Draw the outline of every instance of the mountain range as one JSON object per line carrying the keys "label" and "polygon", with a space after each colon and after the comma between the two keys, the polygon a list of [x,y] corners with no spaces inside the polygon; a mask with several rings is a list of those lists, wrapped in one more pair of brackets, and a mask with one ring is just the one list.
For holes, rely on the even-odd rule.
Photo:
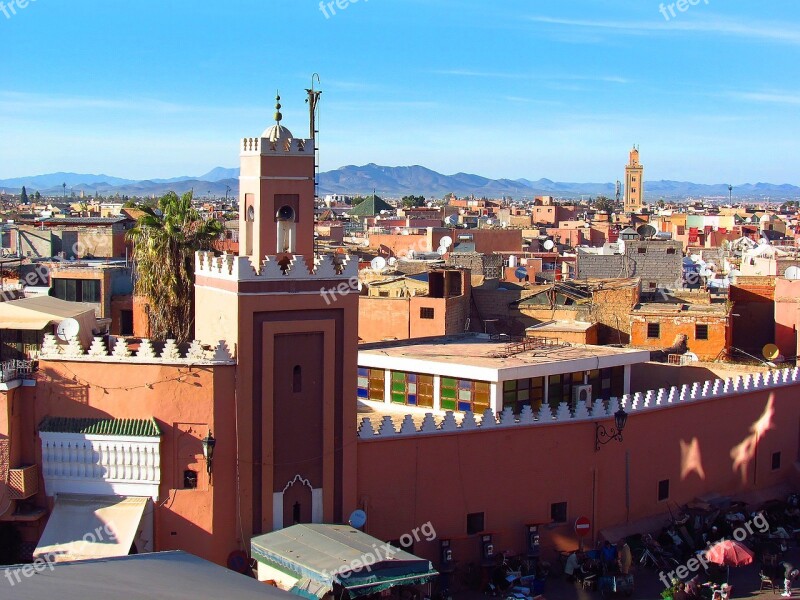
{"label": "mountain range", "polygon": [[[571,197],[604,195],[614,197],[615,183],[582,183],[553,181],[549,179],[492,179],[473,174],[463,173],[445,175],[422,166],[388,167],[371,163],[363,166],[350,165],[331,171],[321,173],[319,179],[319,194],[369,195],[374,189],[379,195],[390,198],[408,195],[442,196],[448,193],[494,198],[508,196],[518,199],[531,198],[537,195],[551,195],[559,197]],[[108,195],[148,196],[161,195],[170,189],[180,194],[193,189],[197,196],[229,196],[238,194],[239,168],[217,167],[200,176],[183,176],[166,179],[132,180],[101,174],[56,173],[0,180],[0,190],[18,194],[23,185],[28,192],[38,191],[45,196],[59,196],[65,192]],[[645,182],[645,196],[650,200],[661,198],[717,197],[724,198],[729,195],[728,184],[699,184],[688,182],[662,180]],[[785,200],[800,198],[800,187],[788,184],[748,183],[734,186],[733,195],[738,198]]]}

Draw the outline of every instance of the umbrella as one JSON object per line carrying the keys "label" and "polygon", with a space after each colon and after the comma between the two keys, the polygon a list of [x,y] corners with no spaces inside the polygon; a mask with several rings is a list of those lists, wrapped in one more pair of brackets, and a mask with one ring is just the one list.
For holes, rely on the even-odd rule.
{"label": "umbrella", "polygon": [[732,566],[737,567],[751,564],[754,559],[753,553],[750,549],[738,542],[733,540],[723,540],[711,547],[706,553],[706,559],[710,562],[724,566]]}

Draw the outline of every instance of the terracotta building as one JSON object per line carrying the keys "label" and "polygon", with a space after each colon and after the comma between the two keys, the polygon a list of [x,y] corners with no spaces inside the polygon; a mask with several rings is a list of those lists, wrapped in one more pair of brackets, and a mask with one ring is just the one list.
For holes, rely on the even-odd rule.
{"label": "terracotta building", "polygon": [[[708,494],[745,494],[796,481],[799,369],[679,386],[653,379],[655,389],[631,394],[631,372],[646,369],[649,351],[511,340],[485,334],[358,347],[358,277],[356,261],[342,254],[315,257],[313,235],[315,140],[293,137],[277,113],[275,126],[240,141],[239,255],[196,255],[196,341],[190,344],[95,337],[89,344],[46,337],[36,373],[3,364],[0,396],[0,542],[11,540],[10,529],[23,535],[22,559],[57,545],[65,558],[107,556],[109,552],[184,549],[221,564],[246,565],[251,537],[296,523],[344,523],[356,507],[367,511],[366,534],[393,541],[430,521],[437,539],[415,543],[413,553],[439,564],[441,544],[450,541],[455,561],[477,562],[487,534],[496,548],[524,552],[529,524],[539,524],[542,548],[554,559],[554,548],[574,548],[573,525],[578,515],[592,518],[591,538],[600,538],[619,525],[668,512],[668,508]],[[96,523],[95,514],[104,514],[118,541],[114,545],[61,537],[70,515],[86,524]],[[609,426],[619,406],[629,414],[623,441],[596,446],[598,426]]]}

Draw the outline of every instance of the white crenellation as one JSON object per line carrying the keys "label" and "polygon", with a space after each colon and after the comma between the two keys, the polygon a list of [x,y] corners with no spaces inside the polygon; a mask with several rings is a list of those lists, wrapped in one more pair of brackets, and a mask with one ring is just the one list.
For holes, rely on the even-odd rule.
{"label": "white crenellation", "polygon": [[420,429],[420,433],[435,433],[438,429],[436,422],[434,418],[433,413],[426,413],[421,425]]}
{"label": "white crenellation", "polygon": [[487,408],[484,412],[481,422],[481,428],[489,428],[497,426],[497,422],[494,411],[493,412],[491,408]]}
{"label": "white crenellation", "polygon": [[68,343],[64,350],[64,354],[68,357],[75,357],[82,356],[85,351],[79,339],[75,336],[71,337],[68,342]]}
{"label": "white crenellation", "polygon": [[567,421],[572,418],[572,414],[570,410],[569,405],[565,402],[561,402],[558,407],[555,417],[557,421]]}
{"label": "white crenellation", "polygon": [[441,431],[455,431],[458,429],[458,425],[456,421],[455,416],[453,411],[447,411],[443,420],[442,421],[440,428]]}
{"label": "white crenellation", "polygon": [[112,356],[119,358],[128,358],[133,355],[128,347],[127,342],[124,338],[117,338],[114,346]]}
{"label": "white crenellation", "polygon": [[377,434],[373,428],[371,419],[368,417],[364,417],[361,421],[358,431],[359,438],[368,438],[373,437]]}
{"label": "white crenellation", "polygon": [[473,412],[466,412],[462,420],[461,425],[461,430],[469,430],[478,428],[478,424],[476,420]]}
{"label": "white crenellation", "polygon": [[504,408],[500,415],[499,420],[499,426],[512,426],[516,424],[516,418],[513,411],[513,408],[509,406]]}
{"label": "white crenellation", "polygon": [[39,356],[41,360],[75,361],[82,362],[122,362],[154,364],[200,364],[204,365],[225,364],[236,364],[225,342],[220,342],[214,351],[205,350],[199,341],[194,341],[185,355],[181,353],[175,340],[168,340],[159,356],[151,339],[141,339],[135,357],[125,338],[114,338],[113,350],[110,354],[102,337],[94,337],[89,348],[85,350],[78,339],[74,338],[67,343],[59,343],[53,334],[45,334],[43,344]]}
{"label": "white crenellation", "polygon": [[586,401],[579,401],[576,406],[574,418],[576,420],[587,420],[591,418],[587,403]]}
{"label": "white crenellation", "polygon": [[206,353],[201,342],[195,339],[191,344],[189,348],[187,353],[187,357],[194,360],[201,360],[205,359]]}
{"label": "white crenellation", "polygon": [[519,416],[519,424],[531,424],[535,423],[535,416],[532,409],[530,405],[525,405],[522,409]]}
{"label": "white crenellation", "polygon": [[145,339],[140,343],[139,348],[137,352],[136,357],[140,359],[151,360],[156,358],[155,351],[151,341],[149,339]]}
{"label": "white crenellation", "polygon": [[217,257],[212,252],[200,251],[195,254],[195,273],[199,276],[230,281],[269,281],[293,279],[303,279],[320,281],[329,279],[344,280],[358,276],[358,261],[353,259],[348,255],[332,254],[314,258],[310,269],[303,255],[293,255],[289,258],[280,259],[276,256],[266,256],[255,262],[249,257],[227,254]]}
{"label": "white crenellation", "polygon": [[412,415],[406,415],[400,427],[399,433],[401,434],[416,433],[417,431]]}
{"label": "white crenellation", "polygon": [[600,398],[595,398],[592,408],[591,415],[593,419],[605,418],[607,415],[604,399]]}
{"label": "white crenellation", "polygon": [[[567,403],[560,403],[555,416],[549,404],[541,405],[534,420],[531,408],[526,406],[517,418],[509,408],[498,414],[489,409],[484,412],[480,424],[473,413],[465,413],[461,425],[457,423],[454,413],[450,411],[438,419],[433,413],[426,413],[420,429],[407,425],[412,417],[407,416],[398,434],[389,417],[385,417],[377,435],[370,419],[365,416],[359,429],[359,438],[364,440],[379,439],[385,434],[389,436],[425,434],[490,429],[501,425],[505,427],[524,426],[545,426],[549,424],[590,420],[596,421],[608,418],[616,412],[621,406],[630,412],[644,412],[649,410],[670,409],[672,405],[684,402],[702,401],[738,395],[743,391],[739,385],[743,380],[737,376],[724,380],[714,380],[664,389],[654,390],[644,394],[625,395],[622,399],[610,398],[607,408],[602,398],[595,399],[590,416],[588,406],[579,404],[573,416]],[[746,377],[747,384],[751,391],[756,391],[797,384],[800,379],[800,367],[766,373],[758,378]]]}
{"label": "white crenellation", "polygon": [[104,357],[108,355],[108,351],[105,345],[105,343],[102,337],[94,337],[87,354],[91,355],[89,356]]}
{"label": "white crenellation", "polygon": [[543,403],[537,413],[537,421],[541,423],[547,423],[551,422],[555,420],[555,415],[553,414],[551,406],[549,404]]}
{"label": "white crenellation", "polygon": [[379,432],[379,435],[384,436],[393,436],[397,434],[392,418],[389,416],[384,416],[381,425]]}

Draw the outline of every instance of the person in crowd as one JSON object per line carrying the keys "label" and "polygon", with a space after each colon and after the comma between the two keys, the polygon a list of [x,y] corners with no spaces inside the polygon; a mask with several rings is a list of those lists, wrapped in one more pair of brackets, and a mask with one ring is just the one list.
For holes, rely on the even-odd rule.
{"label": "person in crowd", "polygon": [[565,564],[564,572],[566,576],[568,581],[573,582],[575,581],[575,577],[579,568],[581,560],[580,559],[579,553],[576,551],[569,555]]}
{"label": "person in crowd", "polygon": [[680,582],[677,586],[676,590],[673,595],[673,600],[688,600],[689,597],[686,590],[686,583]]}
{"label": "person in crowd", "polygon": [[800,570],[796,569],[791,563],[784,561],[782,565],[784,569],[784,591],[781,595],[784,597],[792,597],[792,584],[800,574]]}
{"label": "person in crowd", "polygon": [[616,564],[616,549],[610,542],[606,540],[603,545],[601,551],[601,556],[603,563],[604,568],[608,570],[612,570]]}
{"label": "person in crowd", "polygon": [[617,550],[617,557],[620,573],[627,576],[630,572],[632,564],[632,554],[629,546],[625,540],[618,541]]}

